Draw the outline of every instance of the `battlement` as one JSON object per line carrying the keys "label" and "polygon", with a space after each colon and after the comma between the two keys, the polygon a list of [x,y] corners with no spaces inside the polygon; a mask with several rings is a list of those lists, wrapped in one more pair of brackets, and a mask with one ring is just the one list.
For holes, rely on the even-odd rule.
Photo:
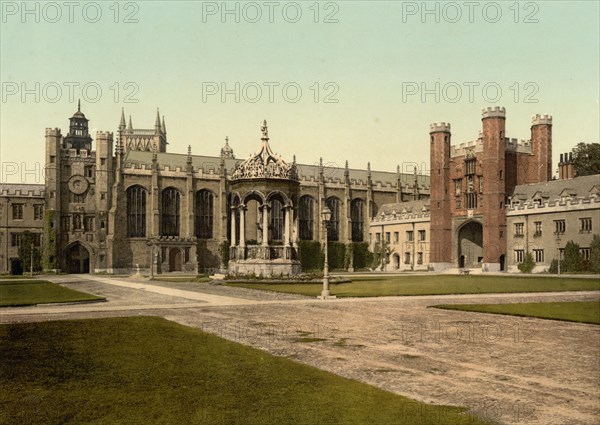
{"label": "battlement", "polygon": [[442,122],[440,123],[434,123],[430,124],[430,133],[439,132],[445,132],[450,133],[451,131],[451,124],[449,123]]}
{"label": "battlement", "polygon": [[113,139],[113,134],[112,132],[98,131],[96,133],[96,139],[111,140]]}
{"label": "battlement", "polygon": [[12,184],[8,183],[6,184],[0,184],[0,196],[15,197],[23,197],[42,198],[44,197],[45,189],[43,185],[31,184]]}
{"label": "battlement", "polygon": [[491,107],[483,108],[482,111],[482,119],[496,117],[506,118],[506,111],[504,107],[500,107],[496,106],[497,107]]}
{"label": "battlement", "polygon": [[48,136],[55,136],[62,137],[61,130],[58,128],[46,128],[45,131],[45,135]]}
{"label": "battlement", "polygon": [[452,145],[451,148],[451,154],[450,152],[451,157],[456,157],[465,156],[468,150],[473,153],[482,152],[483,150],[483,143],[481,139],[477,139],[477,140],[460,143],[459,145]]}
{"label": "battlement", "polygon": [[525,153],[531,153],[531,141],[529,140],[513,138],[505,138],[505,147],[506,151],[518,152]]}
{"label": "battlement", "polygon": [[532,116],[532,126],[539,125],[552,125],[552,115],[545,114],[543,115],[537,114]]}
{"label": "battlement", "polygon": [[564,199],[546,199],[542,201],[528,200],[523,201],[519,200],[512,201],[507,207],[507,212],[511,215],[528,211],[534,212],[539,210],[558,211],[570,211],[574,209],[581,209],[600,208],[600,196],[590,194],[587,196],[580,196],[568,197]]}

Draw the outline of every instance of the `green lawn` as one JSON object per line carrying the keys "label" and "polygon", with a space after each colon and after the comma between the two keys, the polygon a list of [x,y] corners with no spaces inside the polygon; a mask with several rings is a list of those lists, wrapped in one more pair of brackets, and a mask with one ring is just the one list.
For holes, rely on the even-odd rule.
{"label": "green lawn", "polygon": [[[566,291],[600,290],[600,282],[590,279],[539,277],[499,276],[426,275],[408,275],[400,276],[392,276],[367,278],[359,277],[348,283],[330,285],[331,293],[339,297],[363,297],[413,295],[433,295],[456,294],[485,293]],[[232,283],[228,285],[311,296],[318,296],[322,289],[322,284],[307,284],[295,283],[285,284],[249,283]]]}
{"label": "green lawn", "polygon": [[600,302],[558,302],[536,303],[493,304],[474,304],[438,305],[432,307],[445,309],[498,314],[533,317],[595,324],[600,324]]}
{"label": "green lawn", "polygon": [[482,424],[486,423],[466,414],[462,408],[424,404],[299,363],[158,318],[138,317],[1,325],[0,331],[0,424],[46,423],[51,424],[266,424],[378,424]]}
{"label": "green lawn", "polygon": [[50,303],[73,302],[103,300],[104,298],[66,288],[54,283],[42,280],[26,280],[22,281],[0,281],[0,307],[33,305],[44,303]]}

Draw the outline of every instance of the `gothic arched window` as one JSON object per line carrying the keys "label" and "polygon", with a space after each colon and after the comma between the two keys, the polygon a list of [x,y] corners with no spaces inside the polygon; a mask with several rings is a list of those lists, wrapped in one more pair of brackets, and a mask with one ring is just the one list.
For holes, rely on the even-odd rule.
{"label": "gothic arched window", "polygon": [[351,203],[351,211],[352,233],[352,242],[363,242],[364,238],[364,201],[361,199],[354,199]]}
{"label": "gothic arched window", "polygon": [[301,240],[313,240],[314,216],[314,200],[310,195],[305,195],[300,198],[299,207],[299,236]]}
{"label": "gothic arched window", "polygon": [[328,228],[328,241],[339,241],[340,228],[339,223],[341,206],[341,202],[338,198],[334,197],[329,197],[326,202],[327,207],[331,210],[331,217]]}
{"label": "gothic arched window", "polygon": [[168,188],[162,191],[161,208],[161,236],[179,236],[180,220],[179,212],[180,206],[180,192],[174,188]]}
{"label": "gothic arched window", "polygon": [[271,240],[279,241],[283,239],[284,222],[284,218],[283,205],[279,199],[273,199],[270,203],[270,218],[271,236]]}
{"label": "gothic arched window", "polygon": [[207,190],[201,190],[196,193],[195,206],[195,217],[196,237],[203,239],[213,239],[213,194]]}
{"label": "gothic arched window", "polygon": [[129,237],[145,237],[146,233],[146,191],[143,187],[135,185],[127,189],[127,212],[128,234]]}

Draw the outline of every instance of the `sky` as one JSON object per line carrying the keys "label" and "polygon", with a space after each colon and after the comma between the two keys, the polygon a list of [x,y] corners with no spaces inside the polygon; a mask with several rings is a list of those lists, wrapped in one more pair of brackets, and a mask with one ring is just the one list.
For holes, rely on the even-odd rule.
{"label": "sky", "polygon": [[326,164],[365,168],[369,161],[373,170],[395,171],[398,164],[409,173],[415,164],[426,174],[429,160],[428,132],[430,122],[450,122],[453,145],[476,139],[481,126],[481,108],[500,105],[507,109],[507,137],[529,139],[532,114],[553,114],[553,150],[555,169],[560,153],[569,151],[577,142],[599,142],[600,1],[404,2],[400,1],[274,2],[129,1],[65,2],[1,1],[0,44],[1,109],[0,114],[0,181],[43,184],[44,134],[46,127],[59,127],[66,135],[69,117],[76,111],[78,98],[93,131],[117,131],[122,107],[135,128],[153,128],[157,107],[165,117],[169,152],[185,153],[189,144],[194,154],[218,156],[226,135],[237,158],[245,158],[259,147],[261,120],[268,120],[271,147],[289,161],[295,154],[299,163],[315,164],[321,156]]}

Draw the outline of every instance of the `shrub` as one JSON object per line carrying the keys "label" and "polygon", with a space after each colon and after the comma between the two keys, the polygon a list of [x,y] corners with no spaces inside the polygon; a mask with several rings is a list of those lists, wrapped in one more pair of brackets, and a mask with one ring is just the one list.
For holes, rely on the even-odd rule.
{"label": "shrub", "polygon": [[226,270],[227,269],[230,256],[230,243],[227,239],[219,245],[219,249],[223,266]]}
{"label": "shrub", "polygon": [[[41,255],[40,251],[37,247],[33,246],[33,236],[31,232],[27,231],[22,233],[21,245],[18,250],[19,258],[21,261],[24,273],[35,272],[41,271]],[[30,269],[33,265],[33,270]]]}
{"label": "shrub", "polygon": [[557,274],[558,272],[558,260],[554,259],[551,262],[548,272],[552,274]]}
{"label": "shrub", "polygon": [[527,252],[525,256],[524,261],[519,264],[518,265],[518,269],[523,273],[531,273],[533,269],[535,266],[535,262],[533,258],[533,255],[529,252]]}
{"label": "shrub", "polygon": [[574,243],[573,241],[569,241],[566,245],[564,251],[564,259],[561,265],[561,272],[580,272],[584,269],[583,265],[583,261],[581,255],[579,251],[580,248],[578,244]]}
{"label": "shrub", "polygon": [[591,254],[589,264],[589,271],[593,273],[600,273],[600,235],[594,234],[590,247],[591,249]]}
{"label": "shrub", "polygon": [[322,270],[323,266],[323,254],[321,248],[321,244],[317,241],[311,241],[301,240],[298,244],[298,251],[301,267],[303,272]]}
{"label": "shrub", "polygon": [[353,243],[352,246],[353,263],[353,267],[355,270],[367,268],[371,266],[373,262],[373,253],[369,251],[369,247],[368,243]]}

